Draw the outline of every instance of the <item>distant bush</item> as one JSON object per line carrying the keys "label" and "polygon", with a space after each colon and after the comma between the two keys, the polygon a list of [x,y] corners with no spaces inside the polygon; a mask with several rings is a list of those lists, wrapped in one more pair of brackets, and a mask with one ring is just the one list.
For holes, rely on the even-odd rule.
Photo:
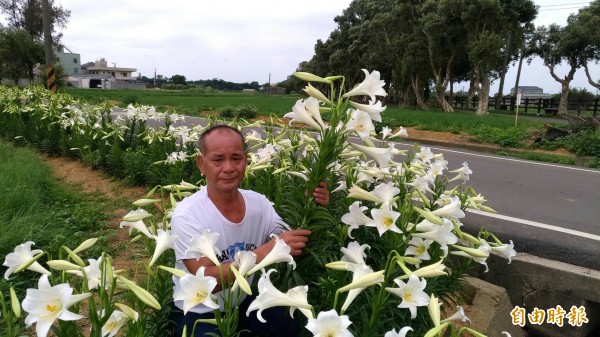
{"label": "distant bush", "polygon": [[221,107],[218,111],[219,115],[219,116],[223,118],[232,118],[235,116],[235,112],[236,110],[233,106],[229,105]]}
{"label": "distant bush", "polygon": [[129,93],[123,97],[122,102],[123,103],[127,105],[132,104],[138,104],[139,102],[139,96],[133,93]]}
{"label": "distant bush", "polygon": [[248,120],[256,117],[259,113],[259,111],[257,107],[251,104],[243,104],[236,107],[235,115],[240,118],[242,118]]}

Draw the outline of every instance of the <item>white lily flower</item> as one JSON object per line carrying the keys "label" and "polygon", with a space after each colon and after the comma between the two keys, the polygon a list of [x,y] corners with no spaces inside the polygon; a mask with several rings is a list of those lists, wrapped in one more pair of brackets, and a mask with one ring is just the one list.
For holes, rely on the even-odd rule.
{"label": "white lily flower", "polygon": [[389,167],[392,156],[392,152],[389,147],[383,148],[372,147],[366,146],[350,143],[351,146],[365,154],[376,161],[381,168]]}
{"label": "white lily flower", "polygon": [[306,104],[306,100],[298,100],[292,109],[292,112],[289,112],[284,115],[285,118],[290,118],[290,126],[294,122],[300,122],[308,125],[313,128],[318,129],[326,128],[323,124],[322,127],[313,117],[313,116],[308,110]]}
{"label": "white lily flower", "polygon": [[375,128],[368,113],[360,110],[353,110],[349,121],[346,125],[346,131],[353,131],[364,141],[370,137],[371,132],[375,130]]}
{"label": "white lily flower", "polygon": [[120,228],[127,227],[131,228],[129,229],[134,229],[143,234],[147,237],[151,239],[153,235],[151,234],[143,220],[139,220],[132,222],[128,221],[124,221],[120,222]]}
{"label": "white lily flower", "polygon": [[251,130],[251,131],[247,133],[245,137],[246,141],[262,142],[263,141],[262,136],[260,133],[255,130]]}
{"label": "white lily flower", "polygon": [[331,192],[333,193],[342,191],[346,191],[347,189],[347,185],[345,180],[340,180],[338,183],[337,187]]}
{"label": "white lily flower", "polygon": [[316,99],[324,102],[328,104],[332,103],[331,102],[323,93],[309,83],[308,84],[303,90],[304,91],[310,96]]}
{"label": "white lily flower", "polygon": [[422,233],[413,233],[413,237],[419,237],[425,239],[429,239],[434,241],[441,245],[441,247],[444,252],[444,258],[447,254],[447,245],[454,244],[458,242],[458,237],[453,233],[454,227],[452,223],[449,219],[443,219],[443,225],[437,225],[437,229],[430,231]]}
{"label": "white lily flower", "polygon": [[371,267],[364,264],[351,264],[349,270],[353,272],[352,282],[337,290],[341,293],[342,292],[348,291],[348,294],[344,303],[341,308],[341,312],[344,313],[357,296],[367,287],[377,284],[380,284],[384,282],[384,275],[385,270],[374,272]]}
{"label": "white lily flower", "polygon": [[370,74],[366,69],[362,69],[365,75],[365,80],[356,86],[350,91],[343,95],[342,97],[351,97],[361,95],[368,95],[371,99],[371,101],[375,101],[377,96],[388,96],[383,87],[386,81],[380,80],[380,75],[379,71],[374,71]]}
{"label": "white lily flower", "polygon": [[447,275],[447,272],[445,271],[446,267],[443,263],[443,258],[437,262],[427,266],[418,269],[412,272],[408,275],[404,275],[397,278],[401,279],[405,279],[414,274],[420,278],[434,277],[438,276]]}
{"label": "white lily flower", "polygon": [[136,222],[152,216],[153,215],[149,213],[145,210],[140,208],[140,209],[130,211],[130,212],[123,217],[124,222]]}
{"label": "white lily flower", "polygon": [[416,318],[417,310],[417,306],[425,306],[429,304],[429,296],[424,291],[426,284],[426,279],[419,280],[419,277],[413,274],[409,276],[409,280],[406,284],[401,280],[397,278],[393,280],[398,286],[398,288],[386,288],[387,291],[402,298],[402,301],[398,308],[408,308],[411,313],[411,319]]}
{"label": "white lily flower", "polygon": [[[412,237],[406,250],[404,255],[412,255],[421,260],[430,260],[431,258],[428,252],[428,250],[433,240],[425,240],[421,238],[417,237]],[[440,225],[431,224],[435,226],[439,226]]]}
{"label": "white lily flower", "polygon": [[[380,114],[388,107],[382,106],[382,102],[378,100],[373,103],[373,100],[369,100],[369,104],[361,104],[350,100],[350,104],[359,110],[367,112],[372,120],[378,122],[382,122],[381,116]],[[385,136],[382,138],[385,139]],[[391,128],[390,131],[391,134]]]}
{"label": "white lily flower", "polygon": [[[102,327],[101,331],[101,335],[104,336],[112,337],[116,335],[125,323],[129,320],[129,316],[123,312],[119,310],[114,310],[107,321]],[[104,316],[104,312],[102,312],[100,316]]]}
{"label": "white lily flower", "polygon": [[352,323],[346,315],[339,316],[335,309],[325,312],[319,312],[316,319],[311,317],[305,327],[315,336],[322,337],[328,336],[343,337],[353,337],[352,333],[347,329]]}
{"label": "white lily flower", "polygon": [[292,256],[290,255],[291,249],[285,242],[284,240],[279,239],[279,237],[275,235],[271,235],[274,237],[275,241],[274,247],[271,250],[260,262],[247,272],[248,276],[252,274],[259,270],[263,269],[272,264],[280,262],[286,262],[294,267],[295,270],[296,264]]}
{"label": "white lily flower", "polygon": [[200,235],[196,235],[192,236],[191,241],[191,246],[186,250],[184,254],[188,255],[189,254],[193,256],[198,260],[203,257],[209,258],[216,266],[220,266],[221,264],[216,255],[220,252],[216,249],[216,243],[219,237],[219,232],[212,232],[211,233],[209,229],[205,229]]}
{"label": "white lily flower", "polygon": [[490,245],[484,239],[480,238],[481,244],[477,249],[459,246],[453,246],[461,251],[452,251],[451,254],[465,257],[473,259],[476,262],[484,265],[486,269],[485,272],[489,272],[489,268],[487,264],[487,259],[490,253]]}
{"label": "white lily flower", "polygon": [[384,337],[406,337],[406,335],[409,331],[413,331],[414,330],[410,327],[406,326],[407,327],[404,327],[397,332],[393,329],[385,334]]}
{"label": "white lily flower", "polygon": [[357,241],[349,242],[347,247],[342,247],[340,251],[344,254],[340,261],[346,261],[353,264],[362,265],[366,265],[364,260],[367,256],[365,252],[366,248],[370,249],[370,246],[367,244],[360,245]]}
{"label": "white lily flower", "polygon": [[[42,253],[42,250],[36,249],[32,251],[31,246],[35,244],[33,241],[28,241],[15,247],[14,252],[7,254],[3,266],[8,267],[4,275],[5,279],[9,280],[8,279],[10,275],[22,265],[34,258],[34,256]],[[27,269],[43,274],[48,275],[52,273],[44,268],[36,261],[31,264]]]}
{"label": "white lily flower", "polygon": [[[256,254],[251,251],[237,251],[234,257],[235,263],[238,268],[239,273],[243,278],[256,264],[256,258],[257,258]],[[239,285],[237,277],[232,287],[232,290],[235,291]]]}
{"label": "white lily flower", "polygon": [[152,237],[156,242],[156,247],[152,258],[149,264],[149,267],[153,266],[153,265],[162,253],[169,249],[173,247],[173,242],[179,237],[176,235],[172,235],[170,230],[157,229],[157,235]]}
{"label": "white lily flower", "polygon": [[389,230],[396,233],[402,234],[402,231],[397,227],[395,223],[400,215],[400,213],[392,210],[388,202],[385,202],[380,209],[372,209],[371,213],[373,220],[365,224],[370,227],[376,227],[381,237],[384,233]]}
{"label": "white lily flower", "polygon": [[399,137],[405,138],[409,136],[408,135],[407,131],[404,127],[400,126],[397,132],[390,136],[390,140],[391,139]]}
{"label": "white lily flower", "polygon": [[431,294],[428,306],[428,310],[430,317],[431,318],[433,322],[435,327],[439,326],[441,323],[441,316],[440,309],[441,303],[440,303],[438,298],[433,294]]}
{"label": "white lily flower", "polygon": [[391,135],[392,131],[392,129],[386,126],[384,126],[381,131],[382,139],[386,139],[387,137]]}
{"label": "white lily flower", "polygon": [[471,323],[471,320],[465,315],[463,307],[459,306],[457,306],[457,312],[452,315],[449,317],[441,321],[441,323],[447,322],[455,320],[459,320],[464,323],[467,322]]}
{"label": "white lily flower", "polygon": [[429,147],[421,147],[419,152],[415,154],[415,159],[416,159],[423,163],[430,163],[434,156],[433,152],[431,151]]}
{"label": "white lily flower", "polygon": [[[259,295],[255,299],[249,306],[246,315],[249,316],[250,312],[257,310],[257,317],[262,323],[266,323],[266,321],[262,316],[262,311],[272,307],[285,306],[291,307],[290,314],[293,315],[295,308],[308,309],[312,309],[312,307],[307,300],[307,296],[308,286],[301,286],[290,289],[287,293],[283,293],[273,286],[270,280],[270,274],[277,271],[275,269],[271,269],[267,272],[262,274],[258,282]],[[294,295],[289,295],[291,291]]]}
{"label": "white lily flower", "polygon": [[498,246],[492,246],[490,249],[495,252],[499,253],[504,257],[508,259],[508,264],[510,264],[512,260],[512,257],[515,257],[517,253],[516,252],[514,248],[513,240],[509,240],[510,244],[506,244]]}
{"label": "white lily flower", "polygon": [[180,289],[177,289],[173,295],[174,301],[183,301],[183,308],[184,316],[191,309],[196,306],[202,304],[213,309],[218,309],[219,305],[212,300],[211,295],[214,289],[217,285],[217,281],[213,276],[204,276],[205,267],[200,267],[197,271],[195,275],[189,273],[180,278]]}
{"label": "white lily flower", "polygon": [[441,208],[435,210],[431,212],[433,214],[439,217],[451,218],[456,219],[460,219],[465,217],[465,213],[461,209],[461,203],[458,197],[453,197],[451,202]]}
{"label": "white lily flower", "polygon": [[472,170],[468,167],[468,163],[464,162],[462,167],[458,169],[451,171],[448,172],[453,173],[457,173],[457,175],[453,178],[448,181],[449,182],[457,180],[463,180],[463,184],[464,183],[469,180],[470,174],[473,174]]}
{"label": "white lily flower", "polygon": [[73,253],[78,254],[78,253],[88,249],[95,245],[98,240],[98,238],[90,238],[92,239],[88,239],[81,243],[78,247],[73,250]]}
{"label": "white lily flower", "polygon": [[349,198],[359,199],[362,200],[371,201],[380,204],[384,203],[384,200],[372,193],[365,190],[354,184],[353,184],[351,188],[347,191],[349,192],[348,197]]}
{"label": "white lily flower", "polygon": [[434,192],[429,187],[434,185],[435,179],[431,174],[425,174],[423,175],[416,175],[413,180],[409,183],[407,185],[411,186],[418,190],[422,192],[428,192],[433,194]]}
{"label": "white lily flower", "polygon": [[368,222],[373,221],[362,213],[367,209],[366,205],[361,207],[359,201],[355,201],[349,208],[349,213],[347,213],[342,216],[341,221],[349,226],[348,231],[348,236],[352,239],[351,232],[359,227],[364,225]]}
{"label": "white lily flower", "polygon": [[392,203],[400,192],[399,188],[395,186],[393,182],[389,182],[386,184],[387,183],[382,183],[375,187],[375,188],[371,193],[380,198],[385,202]]}
{"label": "white lily flower", "polygon": [[68,321],[71,320],[77,320],[83,317],[67,310],[72,305],[92,295],[88,293],[77,295],[73,295],[73,290],[69,284],[65,283],[54,286],[51,286],[48,279],[48,275],[42,275],[39,280],[37,289],[31,288],[27,289],[26,296],[22,303],[23,310],[29,313],[25,319],[25,325],[30,326],[36,322],[36,335],[42,337],[47,336],[49,330],[56,319]]}

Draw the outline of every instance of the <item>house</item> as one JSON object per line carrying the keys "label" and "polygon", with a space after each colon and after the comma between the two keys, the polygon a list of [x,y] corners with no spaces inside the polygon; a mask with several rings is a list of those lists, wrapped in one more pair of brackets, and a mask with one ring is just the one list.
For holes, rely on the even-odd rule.
{"label": "house", "polygon": [[71,52],[66,46],[58,46],[53,50],[56,56],[56,60],[62,67],[65,75],[77,74],[81,72],[81,61],[80,54]]}
{"label": "house", "polygon": [[[518,89],[517,93],[520,93],[522,99],[529,98],[529,99],[550,98],[552,95],[544,93],[542,88],[535,86],[519,86]],[[514,86],[511,90],[511,96],[515,96],[515,89]]]}
{"label": "house", "polygon": [[144,89],[145,85],[144,82],[133,77],[131,74],[137,70],[133,68],[116,67],[116,63],[112,63],[112,66],[108,66],[108,62],[103,58],[94,62],[89,62],[81,65],[81,73],[71,74],[68,78],[68,82],[72,87],[80,88],[122,89],[125,88],[136,89]]}
{"label": "house", "polygon": [[91,62],[84,65],[86,68],[82,67],[85,74],[98,75],[103,74],[107,74],[113,77],[117,80],[134,80],[132,73],[136,71],[136,68],[131,68],[117,67],[115,62],[112,63],[112,66],[108,66],[108,62],[103,58],[95,62],[91,66]]}

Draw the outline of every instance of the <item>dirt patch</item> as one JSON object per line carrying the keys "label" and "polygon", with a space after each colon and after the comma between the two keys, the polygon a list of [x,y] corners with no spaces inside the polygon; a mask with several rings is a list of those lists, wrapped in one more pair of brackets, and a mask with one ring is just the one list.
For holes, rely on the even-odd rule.
{"label": "dirt patch", "polygon": [[[43,157],[43,159],[51,169],[54,177],[65,184],[77,189],[86,194],[93,193],[98,193],[112,200],[128,200],[133,201],[143,197],[147,192],[145,188],[141,187],[137,187],[127,186],[120,182],[114,180],[99,170],[95,170],[74,159],[65,157]],[[123,247],[129,245],[130,238],[127,230],[119,227],[122,217],[131,210],[122,208],[114,211],[114,212],[107,222],[107,227],[114,230],[114,234],[110,239],[111,246],[116,247]],[[134,259],[132,259],[136,253],[131,249],[126,250],[118,250],[117,254],[113,257],[113,265],[115,269],[133,270]]]}

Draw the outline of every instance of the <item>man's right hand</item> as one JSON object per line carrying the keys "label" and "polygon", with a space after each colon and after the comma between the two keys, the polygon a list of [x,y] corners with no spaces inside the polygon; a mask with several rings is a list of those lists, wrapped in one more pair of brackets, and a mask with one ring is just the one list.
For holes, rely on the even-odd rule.
{"label": "man's right hand", "polygon": [[300,230],[292,230],[284,232],[279,235],[279,238],[283,240],[291,249],[290,255],[297,256],[301,254],[303,249],[306,247],[308,240],[308,236],[312,233],[308,230],[298,229]]}

